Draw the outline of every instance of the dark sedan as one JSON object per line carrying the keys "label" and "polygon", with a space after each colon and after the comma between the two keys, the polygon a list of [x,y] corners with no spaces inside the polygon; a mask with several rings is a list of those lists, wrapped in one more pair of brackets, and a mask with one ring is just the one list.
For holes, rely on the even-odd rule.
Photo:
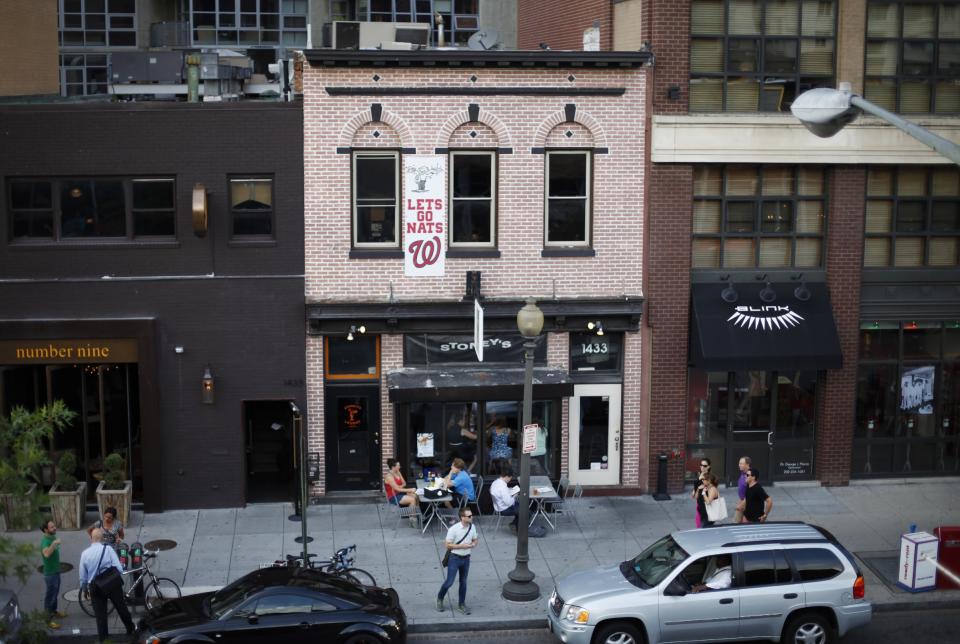
{"label": "dark sedan", "polygon": [[275,644],[314,642],[353,644],[389,644],[406,642],[406,619],[394,590],[359,586],[316,570],[284,567],[263,569],[250,573],[216,592],[197,594],[171,600],[146,614],[138,626],[136,640],[139,644],[162,644],[187,642],[244,643],[268,642]]}

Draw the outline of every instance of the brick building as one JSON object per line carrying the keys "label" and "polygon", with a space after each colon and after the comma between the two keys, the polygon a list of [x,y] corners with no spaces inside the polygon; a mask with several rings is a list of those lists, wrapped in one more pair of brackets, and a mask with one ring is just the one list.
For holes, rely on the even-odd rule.
{"label": "brick building", "polygon": [[[452,457],[463,457],[472,473],[490,477],[499,458],[517,463],[523,374],[516,314],[526,297],[535,297],[547,320],[536,353],[534,420],[542,427],[533,460],[534,472],[620,493],[646,486],[647,403],[644,392],[641,269],[644,257],[645,135],[647,55],[642,53],[480,52],[464,50],[400,52],[308,50],[304,76],[305,226],[309,448],[326,456],[314,494],[350,490],[380,491],[385,459],[396,455],[408,477],[447,467]],[[479,364],[473,343],[475,299],[484,308],[484,361]],[[442,252],[427,259],[412,251],[437,242]],[[425,229],[416,222],[449,225],[427,229],[438,238],[418,241]],[[411,228],[401,224],[406,213],[415,221]],[[446,215],[426,210],[446,206]]]}
{"label": "brick building", "polygon": [[[721,480],[735,481],[737,457],[750,454],[765,480],[813,479],[825,484],[845,484],[853,477],[938,475],[960,473],[958,346],[960,339],[960,255],[960,178],[950,162],[879,119],[863,117],[832,139],[815,139],[788,113],[791,102],[804,90],[850,82],[854,92],[951,140],[960,141],[960,57],[960,13],[955,2],[918,3],[880,0],[738,3],[731,0],[628,0],[614,3],[613,44],[649,41],[657,62],[651,82],[651,124],[647,190],[650,219],[645,284],[651,352],[650,456],[683,447],[687,459],[670,461],[670,487],[675,491],[694,476],[701,457],[710,457]],[[833,320],[810,338],[773,341],[782,331],[770,330],[737,339],[718,313],[764,318],[774,313],[738,311],[736,307],[785,307],[803,316],[826,303]],[[558,40],[534,22],[520,20],[520,43]],[[579,3],[584,20],[603,18],[609,3]],[[584,27],[566,23],[571,44]]]}

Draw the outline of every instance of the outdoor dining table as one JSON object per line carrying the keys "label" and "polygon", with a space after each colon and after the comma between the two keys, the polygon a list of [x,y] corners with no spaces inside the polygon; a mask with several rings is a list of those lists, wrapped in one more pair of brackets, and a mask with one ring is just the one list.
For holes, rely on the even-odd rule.
{"label": "outdoor dining table", "polygon": [[537,516],[543,516],[544,519],[551,528],[556,529],[554,525],[551,521],[544,507],[546,503],[558,502],[560,498],[550,481],[549,477],[540,475],[530,477],[530,499],[534,504],[534,511],[529,522],[532,526]]}
{"label": "outdoor dining table", "polygon": [[439,520],[438,504],[454,500],[453,496],[445,489],[444,494],[437,498],[428,498],[424,496],[424,491],[427,486],[427,482],[419,478],[416,482],[417,495],[423,507],[424,523],[421,533],[422,535],[436,517]]}

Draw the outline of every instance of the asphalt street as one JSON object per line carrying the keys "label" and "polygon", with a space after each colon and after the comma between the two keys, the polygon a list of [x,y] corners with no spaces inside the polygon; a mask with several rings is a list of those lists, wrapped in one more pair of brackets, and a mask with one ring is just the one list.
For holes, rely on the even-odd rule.
{"label": "asphalt street", "polygon": [[[945,644],[960,641],[960,611],[950,609],[928,610],[915,609],[908,611],[875,613],[873,620],[867,627],[853,631],[841,640],[841,644],[871,644],[882,641],[886,644]],[[511,630],[481,631],[471,630],[460,633],[454,631],[439,633],[413,633],[408,639],[409,644],[423,644],[454,641],[475,644],[550,644],[555,641],[545,629],[533,630]],[[49,641],[76,644],[95,643],[96,637],[55,637]]]}

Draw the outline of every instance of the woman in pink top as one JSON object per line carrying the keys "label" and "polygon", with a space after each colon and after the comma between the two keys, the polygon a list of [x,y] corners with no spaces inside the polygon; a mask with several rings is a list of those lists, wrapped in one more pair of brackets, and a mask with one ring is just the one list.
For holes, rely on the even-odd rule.
{"label": "woman in pink top", "polygon": [[400,506],[408,506],[419,503],[415,488],[405,488],[406,483],[404,478],[400,472],[400,464],[398,460],[392,458],[387,460],[388,470],[384,477],[384,484],[388,502]]}

